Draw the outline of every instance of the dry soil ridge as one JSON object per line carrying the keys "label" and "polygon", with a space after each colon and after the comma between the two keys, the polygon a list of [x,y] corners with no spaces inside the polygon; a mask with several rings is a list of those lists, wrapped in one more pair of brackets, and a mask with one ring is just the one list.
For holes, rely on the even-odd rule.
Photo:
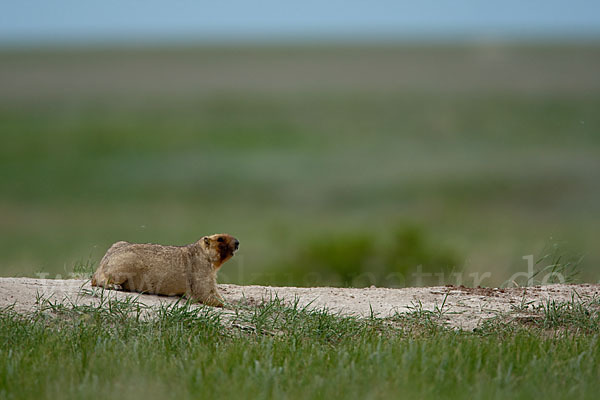
{"label": "dry soil ridge", "polygon": [[[438,310],[443,306],[442,321],[453,327],[471,330],[487,319],[515,312],[515,308],[524,303],[538,305],[548,301],[567,302],[575,298],[587,298],[600,296],[600,285],[587,284],[575,285],[558,284],[554,285],[507,289],[489,288],[471,288],[451,286],[408,288],[344,288],[322,287],[304,288],[292,287],[242,286],[227,284],[218,285],[225,300],[230,303],[258,304],[275,296],[286,302],[298,301],[299,305],[319,309],[326,309],[333,313],[366,317],[373,314],[378,317],[386,317],[399,313],[414,311],[416,307],[431,311]],[[24,278],[0,278],[0,307],[12,306],[17,312],[35,311],[37,299],[42,296],[53,301],[81,304],[94,304],[100,302],[100,297],[91,295],[92,288],[87,280],[59,280]],[[179,298],[115,291],[107,291],[108,295],[120,299],[135,296],[141,304],[152,307],[176,302]],[[228,313],[227,306],[222,312]]]}

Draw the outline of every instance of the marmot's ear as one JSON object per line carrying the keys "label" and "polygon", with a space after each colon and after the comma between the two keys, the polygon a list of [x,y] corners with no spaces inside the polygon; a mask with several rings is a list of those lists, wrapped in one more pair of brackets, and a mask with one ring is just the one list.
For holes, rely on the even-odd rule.
{"label": "marmot's ear", "polygon": [[207,244],[207,247],[210,243],[210,241],[208,237],[204,237],[203,239],[206,246]]}

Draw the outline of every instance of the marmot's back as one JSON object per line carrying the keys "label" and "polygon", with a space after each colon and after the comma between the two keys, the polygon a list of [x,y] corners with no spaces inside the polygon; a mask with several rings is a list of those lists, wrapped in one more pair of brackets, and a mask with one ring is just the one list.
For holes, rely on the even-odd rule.
{"label": "marmot's back", "polygon": [[186,269],[191,261],[185,247],[167,246],[155,244],[134,244],[126,242],[117,242],[111,246],[103,258],[92,280],[92,285],[105,287],[118,286],[125,290],[170,295],[183,295],[186,290]]}

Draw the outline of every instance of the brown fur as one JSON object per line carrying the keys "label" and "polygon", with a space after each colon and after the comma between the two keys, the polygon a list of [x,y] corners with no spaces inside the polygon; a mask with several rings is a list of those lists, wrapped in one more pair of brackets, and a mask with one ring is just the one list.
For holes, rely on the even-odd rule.
{"label": "brown fur", "polygon": [[203,237],[196,242],[186,246],[166,246],[155,244],[134,244],[122,241],[113,244],[105,254],[92,278],[92,285],[106,288],[165,295],[185,295],[190,298],[212,306],[223,306],[223,301],[218,292],[216,281],[217,271],[223,263],[230,259],[238,248],[239,242],[233,237],[227,234],[216,234]]}

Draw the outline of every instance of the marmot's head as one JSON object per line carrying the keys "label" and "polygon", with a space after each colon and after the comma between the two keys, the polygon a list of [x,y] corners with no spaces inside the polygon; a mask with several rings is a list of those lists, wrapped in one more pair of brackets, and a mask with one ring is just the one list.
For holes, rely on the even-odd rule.
{"label": "marmot's head", "polygon": [[223,263],[230,259],[239,247],[239,240],[228,234],[215,234],[213,235],[203,237],[199,242],[209,256],[215,268],[219,268]]}

